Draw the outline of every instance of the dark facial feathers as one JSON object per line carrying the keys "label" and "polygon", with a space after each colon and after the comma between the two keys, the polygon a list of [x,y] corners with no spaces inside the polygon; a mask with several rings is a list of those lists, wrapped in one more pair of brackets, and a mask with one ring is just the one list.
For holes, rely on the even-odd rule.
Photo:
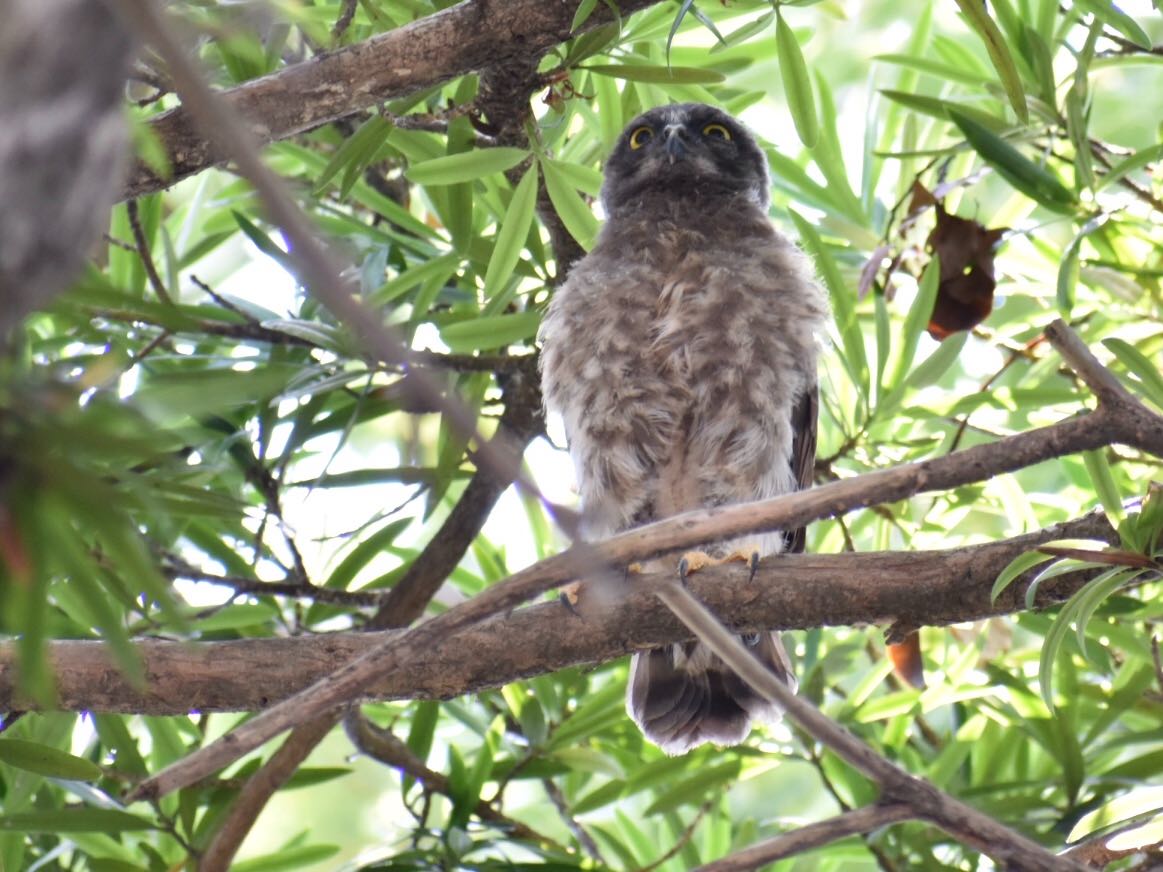
{"label": "dark facial feathers", "polygon": [[752,135],[732,116],[710,105],[688,103],[659,107],[645,112],[627,126],[607,163],[601,201],[609,216],[638,208],[660,194],[669,198],[680,196],[694,201],[723,200],[744,197],[766,211],[769,201],[769,181],[766,158]]}

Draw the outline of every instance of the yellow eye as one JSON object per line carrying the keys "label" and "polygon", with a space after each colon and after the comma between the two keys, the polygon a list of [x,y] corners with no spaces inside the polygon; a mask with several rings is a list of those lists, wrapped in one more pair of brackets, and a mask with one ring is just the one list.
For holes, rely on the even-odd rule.
{"label": "yellow eye", "polygon": [[705,126],[702,131],[704,136],[718,138],[727,141],[732,141],[732,136],[729,130],[722,124],[712,123]]}
{"label": "yellow eye", "polygon": [[653,138],[654,132],[649,126],[639,126],[632,131],[629,138],[630,148],[636,150],[640,148]]}

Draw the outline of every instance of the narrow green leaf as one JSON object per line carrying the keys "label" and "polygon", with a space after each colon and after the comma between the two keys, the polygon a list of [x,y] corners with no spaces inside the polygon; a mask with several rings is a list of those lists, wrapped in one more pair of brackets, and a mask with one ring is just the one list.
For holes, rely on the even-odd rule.
{"label": "narrow green leaf", "polygon": [[934,383],[942,376],[960,355],[970,335],[968,332],[962,332],[943,341],[940,346],[912,371],[906,379],[905,384],[910,388],[916,390]]}
{"label": "narrow green leaf", "polygon": [[1124,177],[1130,173],[1143,168],[1155,161],[1163,159],[1163,143],[1142,149],[1114,164],[1099,179],[1096,186],[1096,190],[1100,190]]}
{"label": "narrow green leaf", "polygon": [[129,831],[156,829],[156,825],[152,822],[120,810],[85,806],[69,806],[59,809],[0,815],[0,831],[35,832],[57,834],[94,832],[111,834]]}
{"label": "narrow green leaf", "polygon": [[1124,511],[1118,489],[1114,481],[1110,466],[1104,454],[1100,451],[1082,451],[1082,457],[1087,470],[1103,508],[1112,524],[1116,524],[1124,518]]}
{"label": "narrow green leaf", "polygon": [[[314,191],[316,195],[322,192],[333,177],[341,171],[356,166],[355,177],[370,163],[376,153],[386,141],[393,127],[390,121],[379,115],[373,115],[339,146],[325,167],[316,177]],[[341,192],[344,198],[354,182],[353,177]]]}
{"label": "narrow green leaf", "polygon": [[713,54],[742,43],[764,31],[770,26],[775,17],[774,11],[768,11],[761,16],[742,26],[726,36],[722,41],[711,47],[708,54]]}
{"label": "narrow green leaf", "polygon": [[0,739],[0,762],[16,768],[46,776],[79,781],[94,781],[101,777],[103,773],[100,767],[87,760],[46,745],[17,739]]}
{"label": "narrow green leaf", "polygon": [[948,115],[961,130],[969,144],[1015,188],[1051,210],[1066,214],[1073,214],[1078,200],[1050,171],[1034,163],[1006,141],[961,111],[949,109]]}
{"label": "narrow green leaf", "polygon": [[906,54],[887,53],[874,56],[873,60],[892,64],[920,71],[945,81],[954,81],[973,86],[979,87],[986,81],[974,70],[956,66],[947,63]]}
{"label": "narrow green leaf", "polygon": [[572,20],[570,28],[570,33],[576,33],[581,26],[589,19],[597,4],[597,0],[581,0]]}
{"label": "narrow green leaf", "polygon": [[484,316],[445,325],[440,328],[441,339],[454,351],[460,353],[474,350],[499,348],[534,337],[540,324],[540,313],[534,310],[522,312],[493,316]]}
{"label": "narrow green leaf", "polygon": [[406,170],[405,175],[412,182],[423,185],[450,185],[474,180],[510,169],[529,157],[529,152],[524,149],[508,147],[480,149],[438,157],[412,165]]}
{"label": "narrow green leaf", "polygon": [[577,68],[587,70],[595,74],[631,81],[658,84],[716,84],[726,81],[726,76],[722,73],[713,70],[691,67],[671,67],[631,64],[588,64]]}
{"label": "narrow green leaf", "polygon": [[1133,582],[1144,571],[1118,567],[1101,574],[1087,583],[1084,587],[1075,593],[1073,598],[1077,600],[1076,631],[1078,644],[1083,653],[1089,658],[1089,648],[1086,633],[1087,625],[1094,613],[1103,602],[1124,586]]}
{"label": "narrow green leaf", "polygon": [[417,287],[436,280],[442,284],[448,280],[461,264],[461,256],[455,252],[450,252],[432,259],[420,262],[391,279],[378,289],[369,295],[369,302],[377,306],[383,306]]}
{"label": "narrow green leaf", "polygon": [[956,0],[959,7],[972,27],[982,39],[1011,105],[1019,119],[1024,123],[1028,123],[1029,118],[1024,91],[1016,65],[1003,35],[989,14],[983,0]]}
{"label": "narrow green leaf", "polygon": [[828,289],[835,318],[836,327],[840,335],[845,356],[850,363],[854,383],[864,396],[868,396],[869,371],[862,333],[857,319],[852,290],[843,279],[835,263],[814,226],[794,210],[789,211],[803,244],[813,257]]}
{"label": "narrow green leaf", "polygon": [[999,596],[1023,573],[1054,558],[1037,551],[1027,551],[1017,556],[1006,565],[1005,569],[998,573],[998,578],[993,582],[993,586],[990,590],[990,602],[997,602]]}
{"label": "narrow green leaf", "polygon": [[1102,340],[1103,345],[1114,354],[1117,359],[1142,381],[1141,388],[1151,401],[1163,409],[1163,377],[1160,373],[1159,366],[1151,361],[1138,349],[1118,337]]}
{"label": "narrow green leaf", "polygon": [[589,207],[582,199],[560,168],[557,161],[543,158],[540,163],[547,192],[556,212],[566,228],[582,248],[588,251],[592,246],[598,230],[598,223]]}
{"label": "narrow green leaf", "polygon": [[1097,19],[1110,26],[1121,33],[1138,47],[1146,51],[1151,51],[1153,47],[1152,39],[1135,19],[1120,9],[1115,3],[1108,0],[1079,0],[1075,5],[1092,13]]}
{"label": "narrow green leaf", "polygon": [[689,804],[699,804],[706,801],[707,796],[722,793],[723,786],[737,779],[741,766],[741,759],[737,758],[719,764],[696,769],[693,774],[665,790],[644,812],[645,816],[650,817]]}
{"label": "narrow green leaf", "polygon": [[800,47],[793,31],[778,11],[777,6],[776,36],[779,67],[788,107],[801,142],[808,148],[815,147],[818,137],[818,125],[811,81]]}
{"label": "narrow green leaf", "polygon": [[531,166],[525,173],[514,192],[508,208],[500,224],[493,250],[486,271],[484,282],[484,292],[486,300],[492,300],[502,287],[509,279],[519,259],[533,221],[536,202],[538,174],[536,166]]}
{"label": "narrow green leaf", "polygon": [[912,366],[920,336],[931,319],[938,290],[940,275],[940,257],[935,253],[925,269],[918,287],[918,292],[908,313],[899,337],[899,355],[895,361],[889,383],[889,387],[895,387],[901,383]]}
{"label": "narrow green leaf", "polygon": [[1051,711],[1055,710],[1052,685],[1054,662],[1070,627],[1075,609],[1075,600],[1070,600],[1060,609],[1043,641],[1039,661],[1038,677],[1042,699]]}
{"label": "narrow green leaf", "polygon": [[305,845],[285,848],[273,853],[232,863],[230,868],[236,872],[279,872],[309,866],[315,867],[339,853],[341,849],[338,845],[320,844],[322,845]]}
{"label": "narrow green leaf", "polygon": [[1077,236],[1074,242],[1065,250],[1058,270],[1056,284],[1056,301],[1059,312],[1065,317],[1069,317],[1074,305],[1076,288],[1079,275],[1079,246],[1082,238]]}

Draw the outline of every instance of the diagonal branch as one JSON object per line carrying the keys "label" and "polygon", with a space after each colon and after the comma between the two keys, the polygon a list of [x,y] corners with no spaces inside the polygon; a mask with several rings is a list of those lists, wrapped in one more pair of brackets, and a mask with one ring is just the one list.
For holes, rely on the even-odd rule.
{"label": "diagonal branch", "polygon": [[[537,0],[466,0],[457,5],[372,38],[230,89],[220,96],[246,119],[255,137],[264,144],[282,140],[393,99],[411,94],[473,72],[541,55],[564,40],[612,21],[611,4],[598,4],[576,35],[569,31],[578,3]],[[205,134],[182,94],[183,106],[158,116],[149,126],[168,157],[173,174],[164,180],[140,162],[133,170],[122,196],[134,197],[153,192],[237,156]],[[620,0],[616,7],[624,17],[660,1],[655,0]]]}
{"label": "diagonal branch", "polygon": [[1054,855],[1033,841],[940,790],[932,784],[903,770],[795,693],[748,650],[739,638],[730,631],[675,578],[656,594],[692,631],[754,689],[765,698],[778,704],[787,716],[844,760],[878,784],[885,799],[907,805],[916,817],[930,821],[960,841],[1004,864],[1006,868],[1020,869],[1026,872],[1070,872],[1084,869],[1078,864]]}

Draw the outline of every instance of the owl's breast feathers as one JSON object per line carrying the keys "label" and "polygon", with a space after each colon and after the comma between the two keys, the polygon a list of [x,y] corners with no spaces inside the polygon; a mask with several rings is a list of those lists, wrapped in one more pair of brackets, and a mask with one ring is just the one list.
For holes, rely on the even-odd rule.
{"label": "owl's breast feathers", "polygon": [[796,488],[791,462],[794,406],[806,390],[814,390],[817,352],[828,308],[804,255],[773,228],[765,215],[751,203],[737,203],[738,209],[684,210],[673,199],[618,215],[606,225],[595,248],[576,265],[551,302],[542,327],[543,384],[548,408],[563,417],[591,536],[601,536],[687,509],[772,496]]}

